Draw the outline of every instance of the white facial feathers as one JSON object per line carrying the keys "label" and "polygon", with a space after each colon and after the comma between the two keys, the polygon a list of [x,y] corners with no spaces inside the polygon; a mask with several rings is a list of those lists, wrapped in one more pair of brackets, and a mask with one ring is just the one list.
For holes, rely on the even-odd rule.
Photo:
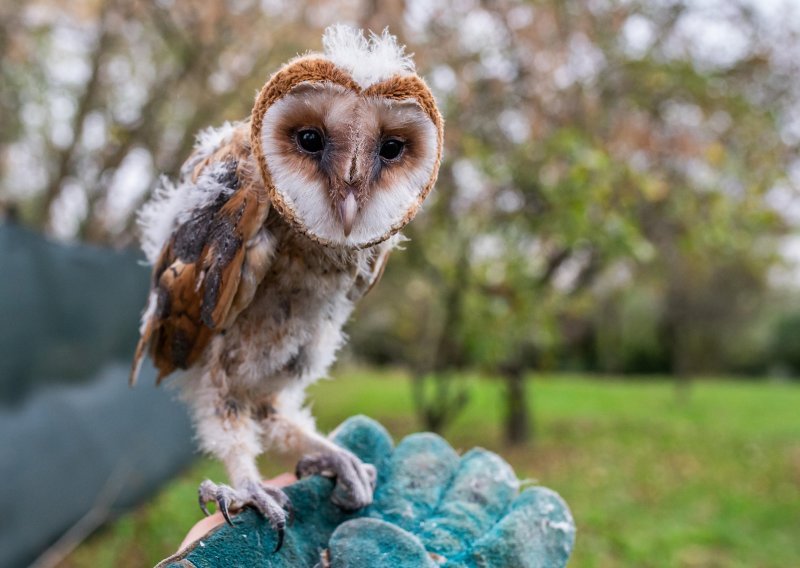
{"label": "white facial feathers", "polygon": [[[438,158],[436,125],[414,99],[396,100],[372,96],[364,97],[327,81],[313,85],[301,84],[271,106],[264,115],[261,132],[261,146],[275,192],[276,206],[305,233],[320,243],[357,249],[385,240],[407,223],[419,208],[422,191],[429,185]],[[316,128],[325,135],[325,150],[313,157],[303,153],[294,140],[297,132],[307,128]],[[379,149],[387,138],[404,142],[404,152],[395,160],[387,161],[379,156]],[[355,192],[358,208],[345,216],[340,209],[351,199],[349,192]],[[344,223],[344,216],[352,221]]]}
{"label": "white facial feathers", "polygon": [[336,65],[347,71],[359,85],[363,88],[397,75],[409,75],[415,73],[415,66],[411,56],[405,54],[405,46],[398,44],[397,39],[385,29],[380,36],[371,31],[367,39],[362,31],[342,24],[337,24],[326,28],[322,39],[325,56]]}

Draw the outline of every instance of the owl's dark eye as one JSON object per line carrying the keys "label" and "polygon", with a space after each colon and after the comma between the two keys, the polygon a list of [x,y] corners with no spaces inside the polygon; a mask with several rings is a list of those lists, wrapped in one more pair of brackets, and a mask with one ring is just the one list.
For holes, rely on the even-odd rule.
{"label": "owl's dark eye", "polygon": [[403,141],[396,139],[388,139],[382,143],[378,154],[385,160],[393,160],[400,156],[404,148],[405,144]]}
{"label": "owl's dark eye", "polygon": [[297,132],[296,137],[297,143],[303,151],[314,154],[322,151],[325,146],[325,140],[321,132],[315,129],[307,128]]}

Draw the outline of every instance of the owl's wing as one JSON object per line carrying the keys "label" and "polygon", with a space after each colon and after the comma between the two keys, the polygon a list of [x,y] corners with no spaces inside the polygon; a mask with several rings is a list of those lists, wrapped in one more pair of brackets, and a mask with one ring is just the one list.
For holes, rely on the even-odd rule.
{"label": "owl's wing", "polygon": [[[268,268],[274,252],[271,236],[262,228],[269,209],[269,201],[259,174],[252,164],[247,125],[242,125],[216,147],[200,156],[193,154],[182,169],[181,185],[188,184],[187,199],[201,191],[208,192],[195,208],[187,212],[162,249],[152,273],[152,285],[148,306],[143,317],[140,339],[135,353],[130,382],[135,383],[144,355],[148,350],[159,372],[158,382],[178,368],[187,368],[197,361],[215,334],[225,330],[251,301]],[[208,193],[209,185],[218,192]]]}
{"label": "owl's wing", "polygon": [[352,287],[349,292],[348,297],[353,302],[357,301],[370,292],[380,280],[383,274],[390,255],[394,247],[395,240],[392,240],[377,248],[375,255],[370,258],[365,266],[361,267],[358,271]]}

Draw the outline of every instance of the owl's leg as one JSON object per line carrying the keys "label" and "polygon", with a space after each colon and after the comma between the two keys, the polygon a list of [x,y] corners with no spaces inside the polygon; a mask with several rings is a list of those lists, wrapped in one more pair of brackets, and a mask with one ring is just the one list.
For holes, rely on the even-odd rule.
{"label": "owl's leg", "polygon": [[219,484],[209,480],[202,481],[198,489],[200,507],[208,515],[207,504],[214,501],[228,523],[233,525],[230,512],[251,505],[262,513],[276,531],[278,538],[276,550],[281,547],[286,524],[291,515],[291,505],[288,498],[281,489],[265,485],[257,468],[256,459],[262,452],[262,426],[259,420],[253,417],[248,405],[239,404],[225,388],[220,388],[217,382],[203,377],[198,385],[193,386],[191,396],[187,396],[192,408],[197,433],[202,449],[220,459],[226,468],[231,485]]}
{"label": "owl's leg", "polygon": [[289,392],[288,395],[279,397],[273,410],[263,421],[265,441],[270,445],[284,451],[297,451],[304,455],[297,464],[296,472],[298,479],[315,474],[335,479],[335,487],[330,499],[338,506],[346,510],[357,510],[372,503],[377,474],[374,465],[364,463],[352,453],[318,432],[309,411],[299,403],[302,399]]}

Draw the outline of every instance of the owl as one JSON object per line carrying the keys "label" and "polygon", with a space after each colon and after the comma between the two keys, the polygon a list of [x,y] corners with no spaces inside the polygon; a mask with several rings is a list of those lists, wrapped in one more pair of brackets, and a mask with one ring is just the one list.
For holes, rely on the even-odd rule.
{"label": "owl", "polygon": [[348,27],[334,25],[323,33],[324,52],[298,56],[279,69],[260,90],[249,119],[202,132],[176,183],[163,179],[153,198],[139,213],[143,250],[153,266],[151,291],[143,316],[131,376],[134,385],[144,356],[148,353],[158,371],[158,383],[177,370],[186,370],[174,379],[190,409],[201,448],[224,462],[229,484],[205,480],[198,487],[201,509],[213,501],[230,524],[230,512],[249,505],[261,512],[277,532],[279,549],[292,505],[281,490],[262,483],[255,459],[266,450],[301,452],[297,475],[322,474],[336,479],[331,500],[344,509],[355,510],[371,503],[376,471],[317,431],[303,396],[307,386],[325,376],[345,338],[342,329],[357,302],[379,281],[390,253],[401,239],[399,231],[414,217],[435,183],[442,152],[443,122],[433,96],[403,48],[388,32],[368,35]]}

